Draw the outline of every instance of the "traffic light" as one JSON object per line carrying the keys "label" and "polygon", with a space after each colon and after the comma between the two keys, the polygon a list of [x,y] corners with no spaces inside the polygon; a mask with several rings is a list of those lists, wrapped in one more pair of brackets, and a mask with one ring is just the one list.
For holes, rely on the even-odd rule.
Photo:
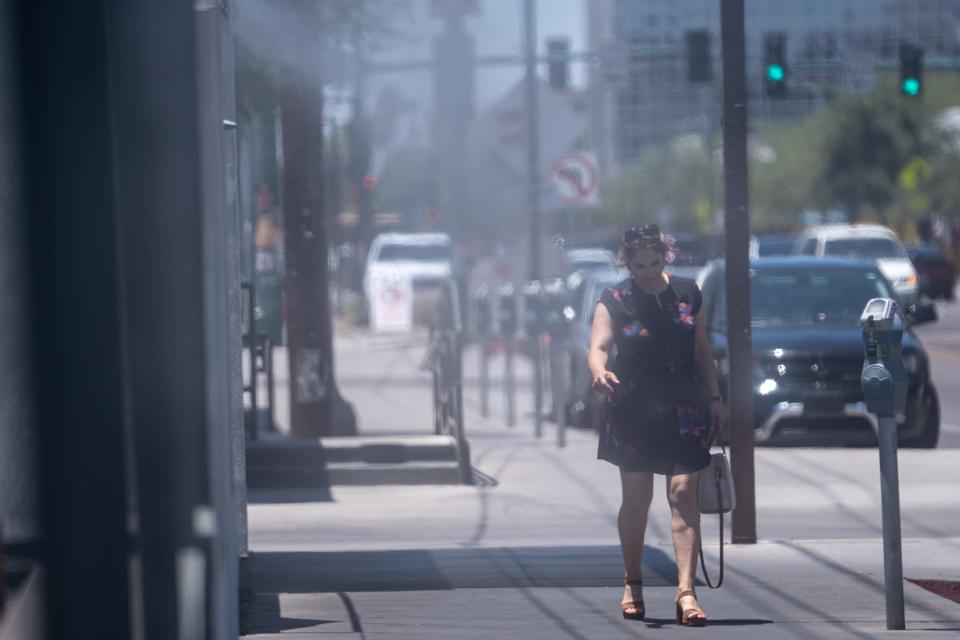
{"label": "traffic light", "polygon": [[686,32],[687,61],[688,81],[692,83],[705,83],[712,81],[711,46],[711,33],[706,30],[692,30]]}
{"label": "traffic light", "polygon": [[909,44],[901,44],[899,50],[900,65],[901,91],[904,95],[911,97],[917,97],[923,94],[923,60],[924,52],[922,48]]}
{"label": "traffic light", "polygon": [[764,92],[767,97],[773,99],[785,99],[788,95],[787,84],[788,70],[786,58],[786,34],[781,32],[774,32],[765,34],[764,42],[763,73]]}
{"label": "traffic light", "polygon": [[568,84],[569,78],[570,42],[568,38],[564,37],[556,37],[547,39],[548,74],[549,84],[554,88],[560,90],[565,90]]}

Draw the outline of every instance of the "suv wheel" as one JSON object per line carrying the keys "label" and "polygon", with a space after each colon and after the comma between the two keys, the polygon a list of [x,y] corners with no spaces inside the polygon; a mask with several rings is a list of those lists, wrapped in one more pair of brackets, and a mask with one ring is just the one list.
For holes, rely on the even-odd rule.
{"label": "suv wheel", "polygon": [[936,389],[930,384],[924,398],[924,412],[916,418],[925,421],[924,429],[919,435],[903,441],[901,446],[908,448],[922,448],[931,449],[937,447],[940,430],[940,411],[939,400]]}

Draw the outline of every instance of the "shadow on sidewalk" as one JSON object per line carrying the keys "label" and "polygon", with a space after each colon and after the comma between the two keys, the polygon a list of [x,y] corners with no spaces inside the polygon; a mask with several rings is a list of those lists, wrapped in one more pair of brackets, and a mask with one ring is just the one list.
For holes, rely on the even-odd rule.
{"label": "shadow on sidewalk", "polygon": [[[299,629],[314,632],[363,632],[363,626],[352,601],[362,594],[399,592],[450,591],[457,589],[504,589],[526,603],[532,615],[540,615],[564,628],[570,624],[556,609],[556,598],[573,599],[579,606],[603,616],[610,612],[598,609],[582,588],[621,588],[623,569],[619,546],[570,546],[566,547],[533,547],[327,552],[261,552],[250,556],[250,593],[240,609],[245,634],[275,634]],[[673,587],[676,583],[676,568],[671,555],[656,547],[644,547],[644,582],[649,587]],[[712,619],[711,626],[753,626],[769,624],[772,620],[751,618]],[[644,621],[647,628],[675,627],[674,619],[648,618]],[[570,626],[570,638],[586,638]],[[286,598],[287,609],[281,614],[281,595]],[[436,602],[441,596],[425,596]]]}
{"label": "shadow on sidewalk", "polygon": [[[409,550],[322,552],[259,552],[251,556],[251,586],[256,593],[301,593],[444,590],[465,588],[586,587],[603,587],[621,584],[623,568],[619,546],[583,546],[579,547],[528,547],[450,550]],[[673,558],[656,547],[644,547],[645,582],[650,586],[676,585],[676,571]]]}

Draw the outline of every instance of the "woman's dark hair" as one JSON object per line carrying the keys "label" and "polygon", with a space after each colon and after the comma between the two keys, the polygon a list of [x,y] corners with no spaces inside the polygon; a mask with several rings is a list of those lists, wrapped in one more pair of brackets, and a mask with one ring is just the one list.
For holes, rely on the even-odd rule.
{"label": "woman's dark hair", "polygon": [[661,232],[658,226],[654,224],[646,224],[629,228],[624,233],[615,265],[619,268],[626,266],[630,259],[640,250],[651,249],[657,251],[664,257],[664,261],[668,263],[673,262],[675,251],[672,238]]}

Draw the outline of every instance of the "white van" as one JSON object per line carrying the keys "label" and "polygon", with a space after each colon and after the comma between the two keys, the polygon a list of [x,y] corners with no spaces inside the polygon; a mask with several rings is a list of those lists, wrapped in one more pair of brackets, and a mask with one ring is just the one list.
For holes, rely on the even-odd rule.
{"label": "white van", "polygon": [[884,226],[872,224],[828,224],[808,228],[800,234],[794,247],[795,255],[846,257],[875,260],[880,271],[892,285],[903,306],[908,306],[917,302],[918,294],[918,281],[916,271],[905,249],[892,230]]}

